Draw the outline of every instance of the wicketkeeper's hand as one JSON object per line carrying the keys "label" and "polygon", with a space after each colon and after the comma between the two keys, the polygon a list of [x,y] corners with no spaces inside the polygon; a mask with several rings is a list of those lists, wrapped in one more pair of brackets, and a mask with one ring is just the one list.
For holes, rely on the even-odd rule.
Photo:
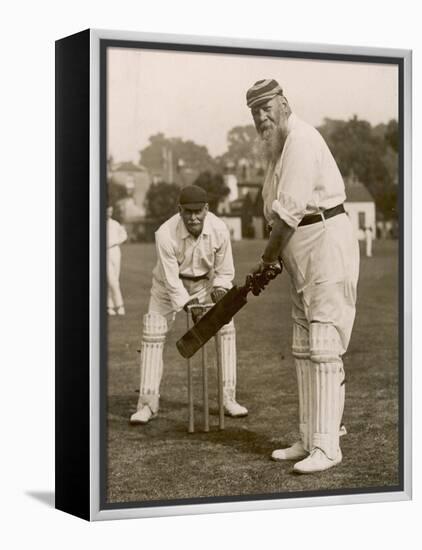
{"label": "wicketkeeper's hand", "polygon": [[216,303],[222,299],[227,292],[227,289],[226,289],[222,287],[213,287],[213,288],[210,294],[213,303]]}
{"label": "wicketkeeper's hand", "polygon": [[[199,305],[199,301],[197,297],[187,302],[183,308],[187,313],[190,309],[190,311],[194,324],[196,324],[201,318],[204,314],[205,313],[205,309],[201,307],[196,308],[193,306],[198,305]],[[188,310],[188,306],[192,306],[189,308]]]}
{"label": "wicketkeeper's hand", "polygon": [[246,278],[246,284],[250,286],[252,293],[257,297],[263,289],[268,285],[269,281],[273,279],[282,272],[283,266],[280,258],[274,262],[269,263],[262,260],[250,271]]}

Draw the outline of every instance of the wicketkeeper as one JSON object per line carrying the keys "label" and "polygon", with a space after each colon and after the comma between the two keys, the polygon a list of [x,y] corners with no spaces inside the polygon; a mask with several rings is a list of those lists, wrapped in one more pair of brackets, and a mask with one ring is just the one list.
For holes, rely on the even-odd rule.
{"label": "wicketkeeper", "polygon": [[[234,275],[234,269],[229,230],[223,222],[208,210],[207,195],[204,189],[197,186],[187,186],[181,192],[179,202],[179,212],[160,226],[155,235],[157,262],[154,270],[148,312],[144,314],[140,369],[140,392],[136,411],[129,420],[133,424],[144,424],[158,415],[160,384],[163,372],[163,350],[166,334],[172,327],[176,314],[190,305],[205,303],[211,300],[215,303],[231,288]],[[242,417],[248,414],[247,409],[236,402],[236,338],[234,324],[232,320],[220,330],[221,342],[219,350],[223,370],[224,404],[226,414],[235,417]],[[192,308],[193,321],[198,321],[204,310]]]}

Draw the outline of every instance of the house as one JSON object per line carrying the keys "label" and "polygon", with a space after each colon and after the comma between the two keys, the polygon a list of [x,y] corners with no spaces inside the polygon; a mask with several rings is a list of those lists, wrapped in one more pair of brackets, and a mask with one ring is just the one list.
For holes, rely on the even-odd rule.
{"label": "house", "polygon": [[120,162],[109,166],[109,175],[116,183],[125,187],[128,195],[132,198],[139,215],[145,215],[145,206],[144,206],[146,194],[151,183],[151,178],[146,168],[141,165],[136,165],[131,162]]}
{"label": "house", "polygon": [[257,189],[253,184],[248,186],[244,186],[242,191],[238,198],[229,202],[229,210],[219,208],[218,213],[228,226],[233,240],[239,240],[243,238],[263,238],[265,229],[265,221],[262,214],[262,202],[259,185]]}
{"label": "house", "polygon": [[376,238],[376,209],[374,200],[365,185],[352,176],[345,179],[346,201],[344,205],[359,240],[365,240],[365,228],[370,227],[372,231],[373,238]]}
{"label": "house", "polygon": [[265,223],[262,212],[262,199],[260,204],[262,184],[262,174],[257,174],[257,170],[251,168],[243,158],[237,165],[233,162],[227,163],[225,168],[224,181],[230,191],[223,201],[220,202],[217,212],[219,216],[223,218],[225,222],[229,227],[233,240],[239,240],[242,238],[263,238],[265,234]]}

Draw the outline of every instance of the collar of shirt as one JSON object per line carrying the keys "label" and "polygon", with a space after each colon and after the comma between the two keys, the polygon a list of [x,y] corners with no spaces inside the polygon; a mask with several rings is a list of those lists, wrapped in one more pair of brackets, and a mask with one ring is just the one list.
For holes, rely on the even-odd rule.
{"label": "collar of shirt", "polygon": [[[181,217],[179,217],[178,227],[178,231],[181,239],[185,239],[189,237],[193,237],[189,232],[186,227]],[[209,217],[210,216],[206,215],[202,231],[199,237],[203,235],[209,235],[211,232],[211,226],[210,222]]]}

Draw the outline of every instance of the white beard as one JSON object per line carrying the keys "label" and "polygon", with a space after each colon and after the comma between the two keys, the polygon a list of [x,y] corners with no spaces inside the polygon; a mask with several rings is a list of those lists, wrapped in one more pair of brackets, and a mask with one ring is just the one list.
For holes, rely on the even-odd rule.
{"label": "white beard", "polygon": [[277,161],[283,149],[285,141],[285,137],[282,129],[278,126],[274,128],[269,128],[265,130],[260,134],[258,142],[260,152],[260,156],[268,163]]}

